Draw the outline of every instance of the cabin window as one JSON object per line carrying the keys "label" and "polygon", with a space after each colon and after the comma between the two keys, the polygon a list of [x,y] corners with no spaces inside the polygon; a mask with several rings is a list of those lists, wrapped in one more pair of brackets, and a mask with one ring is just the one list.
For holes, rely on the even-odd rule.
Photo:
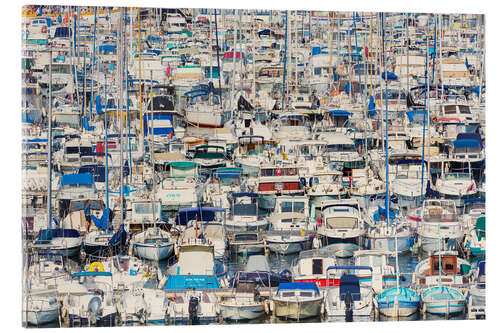
{"label": "cabin window", "polygon": [[311,297],[313,296],[312,292],[306,292],[302,291],[301,293],[300,291],[300,296],[305,297]]}
{"label": "cabin window", "polygon": [[293,291],[289,291],[285,292],[282,292],[282,296],[285,297],[291,297],[295,296],[295,292]]}
{"label": "cabin window", "polygon": [[313,274],[323,274],[323,260],[321,259],[313,259],[312,266],[312,270]]}

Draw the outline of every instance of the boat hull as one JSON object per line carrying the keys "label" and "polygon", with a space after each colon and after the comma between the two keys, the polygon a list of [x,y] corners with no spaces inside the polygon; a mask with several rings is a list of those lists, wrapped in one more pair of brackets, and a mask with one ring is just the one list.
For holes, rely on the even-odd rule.
{"label": "boat hull", "polygon": [[163,260],[167,258],[171,255],[173,251],[174,245],[173,243],[159,245],[158,247],[153,244],[143,244],[135,243],[134,246],[134,251],[137,256],[143,259],[154,261],[159,261]]}
{"label": "boat hull", "polygon": [[220,304],[220,306],[223,319],[234,321],[248,320],[252,320],[261,317],[265,312],[264,304],[245,305],[241,305],[225,304]]}
{"label": "boat hull", "polygon": [[318,299],[307,301],[283,301],[274,299],[274,313],[276,317],[296,320],[314,317],[320,316],[321,313],[322,299]]}

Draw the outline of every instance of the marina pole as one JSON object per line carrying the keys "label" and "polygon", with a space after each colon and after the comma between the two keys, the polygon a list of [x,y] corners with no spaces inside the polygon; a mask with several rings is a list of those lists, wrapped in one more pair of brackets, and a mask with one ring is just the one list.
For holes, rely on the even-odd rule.
{"label": "marina pole", "polygon": [[49,90],[48,113],[48,192],[47,199],[48,221],[48,228],[52,230],[52,44],[49,50]]}

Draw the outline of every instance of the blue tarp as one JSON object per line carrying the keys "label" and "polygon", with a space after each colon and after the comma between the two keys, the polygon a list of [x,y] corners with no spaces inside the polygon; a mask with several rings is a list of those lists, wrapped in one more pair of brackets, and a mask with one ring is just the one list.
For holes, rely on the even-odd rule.
{"label": "blue tarp", "polygon": [[348,275],[343,275],[340,279],[340,300],[343,301],[345,300],[347,293],[350,293],[353,301],[359,301],[361,298],[360,290],[359,279],[356,275],[346,274]]}
{"label": "blue tarp", "polygon": [[468,139],[475,140],[479,142],[483,141],[482,140],[481,135],[477,133],[459,133],[457,136],[456,140]]}
{"label": "blue tarp", "polygon": [[101,182],[99,183],[105,182],[105,170],[106,172],[105,166],[101,165],[86,165],[81,167],[80,167],[78,171],[78,174],[82,174],[89,173],[93,174],[94,182]]}
{"label": "blue tarp", "polygon": [[341,116],[348,117],[352,115],[353,114],[349,112],[344,110],[332,110],[328,111],[328,113],[333,116]]}
{"label": "blue tarp", "polygon": [[89,173],[84,173],[86,174],[74,174],[62,175],[61,182],[61,186],[68,185],[90,185],[94,184],[93,175]]}
{"label": "blue tarp", "polygon": [[178,214],[176,218],[176,225],[187,225],[188,222],[195,219],[197,217],[199,221],[213,221],[215,217],[215,212],[221,212],[225,211],[225,208],[211,207],[194,207],[190,208],[179,209]]}
{"label": "blue tarp", "polygon": [[319,293],[319,290],[316,284],[311,282],[286,282],[284,283],[280,283],[280,284],[277,289],[277,293],[281,290],[312,290],[316,292],[317,293]]}
{"label": "blue tarp", "polygon": [[[387,217],[387,211],[386,207],[383,207],[379,205],[378,208],[378,212],[380,216]],[[389,217],[390,219],[394,219],[396,216],[397,210],[391,209],[389,209]]]}

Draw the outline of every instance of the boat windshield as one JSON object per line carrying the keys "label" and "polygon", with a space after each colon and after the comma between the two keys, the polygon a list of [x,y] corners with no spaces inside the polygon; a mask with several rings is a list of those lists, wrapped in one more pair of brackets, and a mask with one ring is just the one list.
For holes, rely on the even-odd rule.
{"label": "boat windshield", "polygon": [[296,202],[292,201],[286,201],[281,203],[281,211],[282,213],[291,212],[304,213],[305,209],[305,202],[299,202],[301,201]]}
{"label": "boat windshield", "polygon": [[380,256],[360,256],[357,261],[359,262],[355,263],[360,266],[365,266],[378,267],[382,266],[383,262],[382,257]]}
{"label": "boat windshield", "polygon": [[448,173],[450,174],[446,174],[445,177],[446,180],[468,180],[470,179],[470,175],[467,173]]}
{"label": "boat windshield", "polygon": [[[133,205],[133,209],[136,214],[146,215],[150,215],[153,214],[153,204],[151,203],[134,203]],[[160,216],[160,209],[159,205],[155,205],[155,212],[156,216]]]}
{"label": "boat windshield", "polygon": [[330,217],[325,220],[330,229],[352,229],[357,227],[357,218],[353,217]]}
{"label": "boat windshield", "polygon": [[356,152],[356,149],[354,144],[328,144],[326,147],[326,151],[329,152]]}
{"label": "boat windshield", "polygon": [[235,216],[256,216],[257,214],[257,205],[255,204],[236,204],[234,205],[233,214]]}

